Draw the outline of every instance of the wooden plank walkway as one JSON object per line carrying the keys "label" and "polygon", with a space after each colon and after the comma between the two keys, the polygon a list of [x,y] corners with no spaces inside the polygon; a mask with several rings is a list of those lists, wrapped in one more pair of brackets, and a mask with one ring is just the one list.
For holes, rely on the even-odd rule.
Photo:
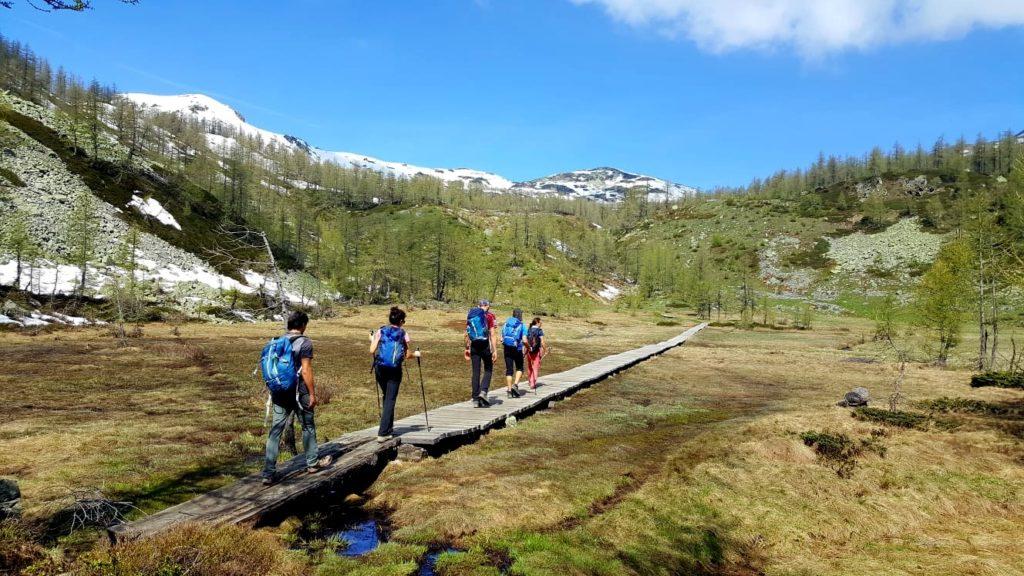
{"label": "wooden plank walkway", "polygon": [[280,481],[270,487],[262,486],[259,474],[250,475],[230,485],[132,522],[112,527],[110,533],[112,539],[123,540],[153,535],[175,525],[192,522],[219,524],[254,524],[309,494],[340,484],[364,471],[371,470],[392,457],[401,443],[433,449],[446,442],[472,438],[504,423],[511,416],[519,417],[545,407],[548,402],[562,399],[576,391],[680,345],[706,327],[706,323],[694,327],[671,339],[602,358],[566,371],[543,376],[536,390],[516,399],[498,398],[504,395],[503,377],[492,382],[500,387],[491,392],[492,408],[477,408],[469,401],[433,409],[429,413],[429,431],[422,413],[396,421],[394,438],[384,443],[375,442],[376,426],[347,434],[320,447],[320,456],[331,455],[335,460],[330,467],[314,475],[306,474],[303,456],[295,457],[279,468]]}

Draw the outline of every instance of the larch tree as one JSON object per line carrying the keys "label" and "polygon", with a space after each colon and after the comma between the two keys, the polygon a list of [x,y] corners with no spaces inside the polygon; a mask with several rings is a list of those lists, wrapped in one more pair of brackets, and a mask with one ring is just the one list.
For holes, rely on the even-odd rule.
{"label": "larch tree", "polygon": [[974,256],[969,242],[962,238],[950,242],[943,246],[938,257],[928,271],[924,274],[915,290],[915,305],[921,326],[929,332],[934,346],[936,362],[941,365],[946,365],[950,351],[959,344],[963,325],[970,311],[971,293],[970,277]]}
{"label": "larch tree", "polygon": [[35,245],[28,228],[28,218],[24,211],[16,208],[0,224],[0,252],[6,252],[14,257],[15,265],[15,273],[14,286],[20,286],[24,263],[26,259],[33,251]]}
{"label": "larch tree", "polygon": [[87,284],[88,268],[90,263],[95,259],[97,243],[99,238],[99,220],[96,214],[95,199],[91,193],[83,191],[76,196],[69,217],[67,227],[65,231],[65,239],[69,254],[69,259],[80,271],[77,292],[79,296],[84,295]]}

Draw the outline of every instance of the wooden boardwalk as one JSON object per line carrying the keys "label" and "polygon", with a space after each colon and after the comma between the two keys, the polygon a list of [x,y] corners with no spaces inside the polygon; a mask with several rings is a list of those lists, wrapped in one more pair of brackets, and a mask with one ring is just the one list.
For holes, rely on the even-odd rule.
{"label": "wooden boardwalk", "polygon": [[279,467],[280,481],[269,487],[262,486],[259,474],[249,475],[235,483],[127,524],[111,527],[110,532],[112,539],[122,540],[152,535],[178,524],[193,522],[220,524],[255,524],[305,496],[329,488],[337,488],[375,471],[394,456],[400,443],[434,450],[449,442],[468,441],[489,430],[503,425],[509,417],[522,417],[594,383],[680,345],[706,327],[707,323],[698,325],[671,339],[613,355],[561,372],[541,377],[536,391],[515,399],[498,398],[504,395],[503,378],[495,378],[496,389],[491,392],[492,407],[484,409],[476,407],[469,401],[433,409],[429,413],[429,431],[422,413],[395,421],[395,438],[383,443],[375,442],[376,427],[349,433],[320,447],[320,456],[331,455],[335,460],[330,467],[314,475],[306,474],[303,456],[299,456]]}

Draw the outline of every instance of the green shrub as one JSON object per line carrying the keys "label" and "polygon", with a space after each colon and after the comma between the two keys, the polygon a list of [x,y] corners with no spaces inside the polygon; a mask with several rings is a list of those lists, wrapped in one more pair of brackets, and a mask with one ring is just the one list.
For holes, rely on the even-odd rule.
{"label": "green shrub", "polygon": [[988,387],[1015,388],[1024,389],[1024,372],[1002,372],[990,371],[984,373],[973,375],[971,381],[971,387]]}
{"label": "green shrub", "polygon": [[813,448],[818,456],[842,478],[851,478],[855,469],[858,458],[868,452],[872,452],[884,457],[886,450],[881,444],[879,439],[886,434],[873,432],[871,438],[854,441],[845,434],[838,433],[806,431],[800,435],[805,445]]}
{"label": "green shrub", "polygon": [[943,397],[938,399],[924,401],[917,403],[921,408],[937,412],[948,413],[965,413],[999,417],[1024,418],[1024,403],[998,403],[972,399]]}
{"label": "green shrub", "polygon": [[893,411],[876,408],[866,407],[856,409],[852,412],[852,416],[858,420],[878,423],[895,427],[911,429],[927,429],[930,418],[927,415],[913,412],[900,411],[900,410]]}

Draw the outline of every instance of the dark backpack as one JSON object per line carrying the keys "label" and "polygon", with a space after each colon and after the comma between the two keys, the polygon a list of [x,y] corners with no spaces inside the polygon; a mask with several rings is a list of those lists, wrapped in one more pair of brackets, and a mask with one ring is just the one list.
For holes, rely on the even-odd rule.
{"label": "dark backpack", "polygon": [[505,323],[502,331],[503,345],[510,346],[519,347],[522,339],[522,322],[517,318],[513,316],[508,319]]}
{"label": "dark backpack", "polygon": [[470,310],[467,316],[467,334],[471,341],[483,341],[488,340],[488,330],[487,313],[481,308],[477,307]]}
{"label": "dark backpack", "polygon": [[531,354],[538,354],[542,349],[542,341],[541,330],[536,327],[530,327],[527,334],[527,342]]}
{"label": "dark backpack", "polygon": [[406,352],[405,333],[403,329],[392,326],[381,327],[379,332],[380,336],[376,353],[376,364],[383,367],[394,368],[400,367],[405,358]]}

